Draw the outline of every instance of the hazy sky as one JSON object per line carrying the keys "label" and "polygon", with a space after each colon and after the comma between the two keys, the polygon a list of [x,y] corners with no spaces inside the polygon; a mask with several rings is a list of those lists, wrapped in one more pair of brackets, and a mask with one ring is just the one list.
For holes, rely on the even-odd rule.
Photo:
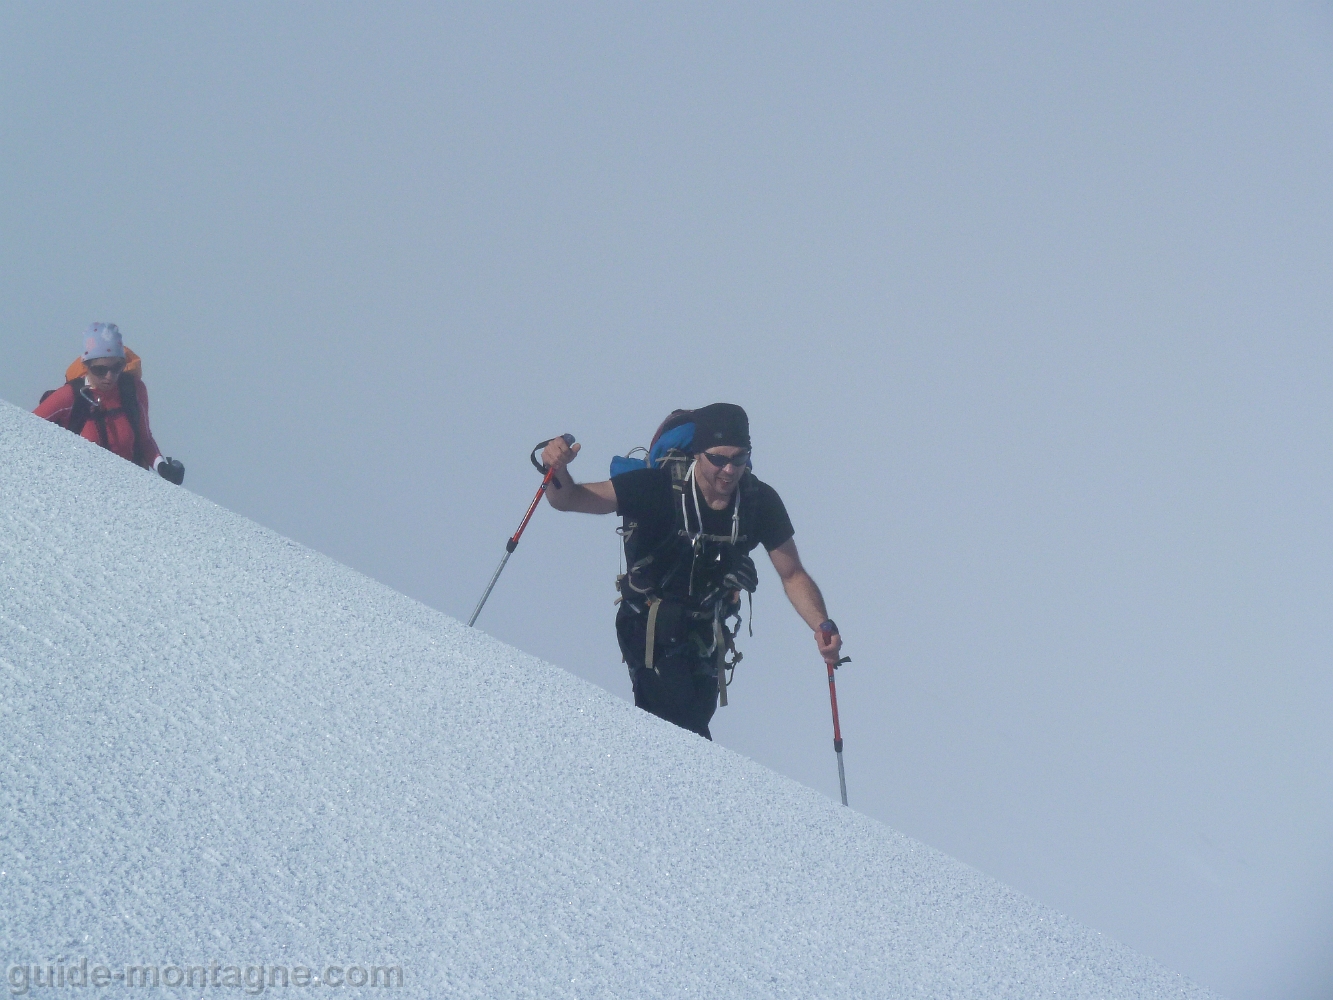
{"label": "hazy sky", "polygon": [[[28,407],[59,380],[89,321],[115,321],[144,360],[157,441],[186,464],[188,488],[465,619],[538,483],[525,455],[538,440],[569,430],[586,444],[575,475],[602,479],[610,455],[643,443],[671,408],[731,399],[750,410],[757,472],[781,492],[854,661],[839,678],[852,806],[936,846],[1234,998],[1328,996],[1333,984],[1333,773],[1329,401],[1333,304],[1333,17],[1327,5],[863,6],[16,5],[0,6],[0,334],[7,349],[0,397]],[[504,639],[629,697],[612,626],[618,549],[613,522],[541,509],[478,624]],[[719,742],[836,796],[824,668],[766,566],[730,704],[714,718]]]}

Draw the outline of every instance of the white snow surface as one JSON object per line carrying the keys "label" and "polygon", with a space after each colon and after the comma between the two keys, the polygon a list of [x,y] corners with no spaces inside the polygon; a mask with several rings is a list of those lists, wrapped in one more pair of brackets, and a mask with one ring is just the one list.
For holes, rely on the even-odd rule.
{"label": "white snow surface", "polygon": [[[1150,960],[944,855],[729,751],[639,712],[625,702],[111,455],[12,406],[0,402],[0,936],[6,972],[40,966],[212,966],[220,984],[275,967],[323,970],[401,966],[402,987],[303,989],[411,997],[856,997],[1203,997],[1211,994]],[[214,990],[129,987],[119,978],[102,990],[31,987],[29,995],[212,995]],[[873,768],[849,750],[849,769]]]}

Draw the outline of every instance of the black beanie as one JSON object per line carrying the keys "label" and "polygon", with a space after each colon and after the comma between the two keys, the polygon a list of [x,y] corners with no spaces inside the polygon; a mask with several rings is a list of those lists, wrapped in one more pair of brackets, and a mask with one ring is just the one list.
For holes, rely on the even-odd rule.
{"label": "black beanie", "polygon": [[693,411],[693,420],[695,424],[692,449],[696,454],[716,446],[728,446],[751,449],[747,414],[741,406],[727,403],[715,403]]}

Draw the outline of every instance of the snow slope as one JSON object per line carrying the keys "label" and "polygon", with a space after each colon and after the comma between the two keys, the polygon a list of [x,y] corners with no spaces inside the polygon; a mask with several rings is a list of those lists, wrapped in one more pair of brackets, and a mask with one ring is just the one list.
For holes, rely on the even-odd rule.
{"label": "snow slope", "polygon": [[[11,995],[27,982],[30,995],[212,995],[212,983],[290,995],[277,970],[311,969],[311,992],[386,993],[316,982],[358,982],[373,966],[402,968],[401,997],[1204,997],[1207,991],[942,854],[723,749],[654,719],[563,671],[519,652],[0,402],[0,946]],[[192,965],[211,970],[209,991],[127,986],[123,970],[144,963],[172,983]],[[103,990],[36,986],[47,971],[86,967],[111,978]]]}

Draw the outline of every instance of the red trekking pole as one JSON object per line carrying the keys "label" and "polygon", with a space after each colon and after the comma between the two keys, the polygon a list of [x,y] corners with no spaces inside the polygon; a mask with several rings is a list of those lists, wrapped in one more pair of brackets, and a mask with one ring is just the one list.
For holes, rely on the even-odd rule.
{"label": "red trekking pole", "polygon": [[[491,593],[509,558],[515,550],[524,531],[549,485],[560,488],[560,483],[554,479],[555,469],[546,467],[537,461],[536,453],[550,443],[549,439],[536,444],[530,455],[530,461],[539,471],[544,473],[544,477],[518,528],[506,543],[506,552],[467,623],[469,627],[473,626]],[[576,442],[572,434],[565,434],[561,436],[567,445],[571,446]]]}
{"label": "red trekking pole", "polygon": [[[848,803],[843,758],[843,741],[841,736],[836,693],[835,669],[844,663],[850,662],[850,657],[843,657],[835,662],[825,661],[827,668],[834,734],[834,747],[837,759],[842,804],[847,807]],[[821,624],[820,629],[826,634],[832,634],[834,628],[829,621]]]}

